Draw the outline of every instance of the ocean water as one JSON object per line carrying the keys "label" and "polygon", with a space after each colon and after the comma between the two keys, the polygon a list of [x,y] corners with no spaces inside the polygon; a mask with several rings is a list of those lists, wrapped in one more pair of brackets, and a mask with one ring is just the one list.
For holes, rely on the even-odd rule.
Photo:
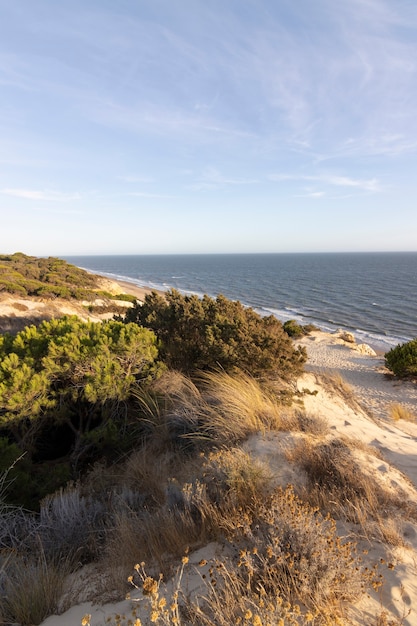
{"label": "ocean water", "polygon": [[417,252],[403,253],[248,254],[212,255],[137,255],[115,256],[77,256],[65,257],[67,261],[80,267],[105,276],[160,290],[175,288],[185,294],[207,294],[214,297],[220,293],[229,298],[239,300],[264,315],[272,314],[282,321],[294,319],[303,324],[312,323],[322,329],[331,332],[341,327],[354,333],[358,342],[365,342],[380,350],[387,350],[396,345],[417,337]]}

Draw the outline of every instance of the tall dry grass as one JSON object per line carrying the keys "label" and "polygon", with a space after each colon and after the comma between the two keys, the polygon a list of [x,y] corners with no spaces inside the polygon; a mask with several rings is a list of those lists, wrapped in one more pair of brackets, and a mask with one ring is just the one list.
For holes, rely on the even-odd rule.
{"label": "tall dry grass", "polygon": [[411,422],[416,423],[417,421],[417,416],[409,409],[401,403],[392,403],[389,407],[389,415],[392,420],[397,421],[402,420]]}
{"label": "tall dry grass", "polygon": [[313,505],[339,519],[343,519],[359,525],[364,536],[370,540],[375,538],[391,546],[406,545],[401,530],[401,516],[416,518],[415,507],[409,504],[407,496],[400,491],[394,493],[385,489],[374,473],[365,470],[365,466],[359,462],[355,454],[356,449],[380,458],[379,452],[373,448],[365,446],[359,441],[347,438],[318,441],[304,437],[287,453],[289,459],[303,469],[307,476],[308,486],[300,490],[301,496]]}
{"label": "tall dry grass", "polygon": [[243,373],[235,376],[221,372],[222,373],[208,373],[202,379],[202,394],[207,406],[202,419],[202,427],[212,440],[229,445],[234,442],[242,440],[253,433],[269,430],[279,430],[282,425],[283,407],[277,397],[267,392],[258,381]]}
{"label": "tall dry grass", "polygon": [[2,595],[0,602],[0,613],[5,623],[17,623],[27,626],[39,624],[56,610],[58,601],[61,596],[65,580],[70,570],[69,565],[64,559],[54,564],[47,561],[43,553],[39,552],[37,557],[25,557],[14,556],[6,566],[1,579]]}

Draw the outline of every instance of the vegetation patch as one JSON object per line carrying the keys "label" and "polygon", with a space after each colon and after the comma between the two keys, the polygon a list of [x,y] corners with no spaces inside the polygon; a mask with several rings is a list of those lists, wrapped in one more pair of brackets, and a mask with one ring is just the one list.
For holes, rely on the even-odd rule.
{"label": "vegetation patch", "polygon": [[397,376],[401,378],[412,376],[417,376],[417,338],[406,343],[398,345],[385,354],[385,363],[388,369],[392,371]]}
{"label": "vegetation patch", "polygon": [[256,376],[264,376],[269,374],[291,380],[301,373],[307,357],[305,349],[300,347],[296,349],[279,321],[274,316],[262,317],[252,309],[244,307],[240,302],[229,300],[220,294],[215,300],[206,295],[201,299],[196,296],[185,296],[172,289],[163,297],[154,292],[145,296],[143,304],[138,303],[127,312],[125,320],[153,330],[161,342],[160,354],[168,367],[192,375],[202,371],[222,369],[228,373],[237,369]]}

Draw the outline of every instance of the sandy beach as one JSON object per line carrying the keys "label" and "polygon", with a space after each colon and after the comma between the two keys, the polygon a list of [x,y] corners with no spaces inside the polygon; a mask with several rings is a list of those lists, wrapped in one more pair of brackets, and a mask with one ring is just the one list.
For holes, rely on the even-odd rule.
{"label": "sandy beach", "polygon": [[396,380],[385,367],[384,356],[376,353],[370,355],[362,352],[366,349],[363,344],[350,343],[342,339],[344,331],[339,331],[332,334],[319,331],[315,331],[301,340],[295,342],[307,348],[308,360],[305,370],[316,373],[327,372],[333,374],[339,374],[352,388],[357,398],[370,413],[376,417],[383,419],[388,417],[390,404],[400,403],[407,407],[411,412],[417,413],[417,386],[415,382],[401,381]]}

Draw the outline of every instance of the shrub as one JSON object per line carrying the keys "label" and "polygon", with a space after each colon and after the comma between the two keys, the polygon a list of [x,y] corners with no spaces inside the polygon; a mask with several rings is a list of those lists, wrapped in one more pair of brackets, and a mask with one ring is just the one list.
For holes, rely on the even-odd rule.
{"label": "shrub", "polygon": [[[110,321],[101,323],[83,322],[76,317],[64,317],[58,320],[45,321],[39,327],[29,326],[15,336],[0,335],[0,426],[25,449],[30,449],[39,432],[43,435],[43,444],[52,448],[45,434],[66,426],[67,453],[72,444],[77,447],[86,433],[105,424],[118,415],[118,406],[130,397],[133,388],[157,375],[160,369],[159,363],[155,363],[158,352],[156,337],[151,331],[132,324]],[[62,446],[63,436],[59,437],[55,436],[55,442]]]}
{"label": "shrub", "polygon": [[283,328],[286,333],[291,337],[294,338],[298,338],[303,336],[307,333],[303,330],[305,329],[294,320],[288,320],[283,324]]}
{"label": "shrub", "polygon": [[385,363],[388,369],[392,371],[396,376],[400,377],[413,376],[417,375],[417,338],[416,338],[406,343],[401,344],[392,349],[387,353],[385,355]]}
{"label": "shrub", "polygon": [[43,554],[36,559],[24,559],[16,556],[6,565],[5,570],[1,572],[0,585],[2,593],[0,597],[0,614],[6,623],[18,623],[24,626],[38,625],[47,617],[56,611],[58,601],[62,592],[65,578],[69,571],[64,561],[55,565],[47,562]]}
{"label": "shrub", "polygon": [[355,553],[355,545],[350,542],[343,542],[338,535],[335,522],[330,518],[325,518],[314,508],[300,500],[294,493],[291,486],[284,490],[279,488],[266,503],[261,503],[255,509],[251,522],[244,530],[246,546],[241,553],[241,562],[253,587],[262,587],[267,592],[277,594],[292,602],[300,601],[308,607],[322,606],[339,601],[352,601],[358,598],[373,579],[368,580],[361,568],[359,559]]}
{"label": "shrub", "polygon": [[104,533],[105,510],[102,503],[92,498],[81,495],[79,487],[69,487],[45,498],[41,503],[38,533],[44,551],[48,561],[57,562],[65,554],[69,562],[74,560],[84,562],[97,555],[100,534]]}
{"label": "shrub", "polygon": [[239,301],[232,301],[220,295],[214,300],[206,295],[200,300],[196,295],[184,296],[172,289],[163,297],[154,292],[146,295],[144,302],[136,305],[126,314],[125,321],[137,323],[154,331],[161,341],[161,356],[169,367],[190,374],[203,370],[222,369],[229,372],[237,368],[253,375],[274,374],[290,380],[301,373],[306,359],[306,351],[301,348],[295,349],[289,337],[284,331],[281,323],[274,316],[262,317],[250,308],[245,308]]}

